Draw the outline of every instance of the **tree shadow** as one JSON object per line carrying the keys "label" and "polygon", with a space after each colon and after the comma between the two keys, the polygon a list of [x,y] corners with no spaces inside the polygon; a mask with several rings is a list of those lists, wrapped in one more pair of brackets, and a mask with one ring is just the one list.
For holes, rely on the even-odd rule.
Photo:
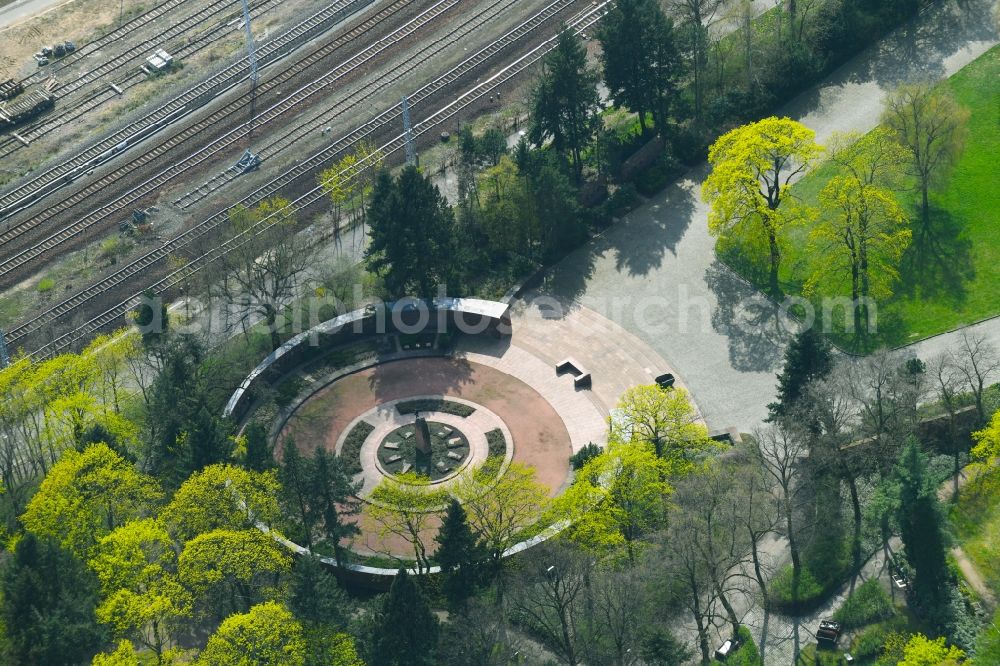
{"label": "tree shadow", "polygon": [[730,362],[733,368],[746,372],[773,372],[781,367],[784,345],[793,332],[777,306],[717,259],[706,269],[705,280],[717,299],[717,307],[712,310],[711,321],[713,329],[728,338]]}
{"label": "tree shadow", "polygon": [[379,403],[417,395],[447,395],[461,392],[462,387],[473,383],[473,368],[469,362],[459,358],[432,356],[388,360],[372,368],[368,380],[369,387]]}
{"label": "tree shadow", "polygon": [[970,42],[994,40],[998,34],[989,18],[991,14],[993,0],[953,0],[946,2],[933,3],[918,16],[911,19],[880,42],[874,49],[874,57],[869,59],[867,78],[874,80],[885,88],[892,88],[900,84],[920,80],[935,80],[946,76],[945,60]]}
{"label": "tree shadow", "polygon": [[972,242],[963,234],[964,224],[949,211],[932,204],[928,222],[918,221],[914,223],[912,242],[903,257],[900,269],[901,286],[900,293],[912,297],[945,297],[951,302],[961,304],[967,296],[967,284],[976,276],[971,256]]}
{"label": "tree shadow", "polygon": [[796,118],[801,118],[820,109],[824,103],[823,92],[874,81],[883,89],[891,89],[903,83],[942,78],[946,73],[945,61],[972,42],[996,40],[998,32],[989,18],[993,0],[948,0],[935,3],[874,44],[862,50],[832,72],[816,85],[805,91],[782,107],[781,114]]}
{"label": "tree shadow", "polygon": [[600,253],[609,250],[615,252],[615,267],[620,272],[625,272],[634,277],[647,275],[650,271],[660,267],[665,253],[676,254],[676,248],[691,224],[695,210],[697,187],[704,175],[701,168],[698,173],[689,173],[684,177],[675,181],[640,208],[629,214],[602,237],[597,249]]}

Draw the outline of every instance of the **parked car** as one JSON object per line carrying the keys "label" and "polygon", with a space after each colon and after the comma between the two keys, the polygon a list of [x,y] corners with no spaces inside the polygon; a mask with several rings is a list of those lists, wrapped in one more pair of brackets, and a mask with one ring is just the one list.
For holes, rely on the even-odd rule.
{"label": "parked car", "polygon": [[841,624],[832,620],[821,620],[819,628],[816,633],[817,642],[821,645],[825,645],[831,647],[835,646],[839,638],[841,631]]}

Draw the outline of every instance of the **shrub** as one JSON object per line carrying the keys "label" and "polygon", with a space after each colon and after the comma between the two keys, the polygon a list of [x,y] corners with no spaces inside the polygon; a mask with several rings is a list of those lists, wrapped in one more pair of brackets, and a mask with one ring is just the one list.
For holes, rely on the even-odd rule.
{"label": "shrub", "polygon": [[620,216],[630,211],[637,203],[638,194],[635,186],[631,183],[625,183],[614,191],[605,203],[608,215],[615,217]]}
{"label": "shrub", "polygon": [[475,408],[468,405],[445,399],[435,398],[428,398],[405,401],[397,403],[396,408],[399,414],[403,415],[420,412],[440,412],[465,418],[471,415],[475,412]]}
{"label": "shrub", "polygon": [[37,291],[42,294],[48,293],[54,289],[55,285],[55,281],[51,278],[44,278],[37,284]]}
{"label": "shrub", "polygon": [[506,440],[501,430],[497,428],[486,433],[486,437],[488,445],[488,457],[495,457],[504,458],[506,454]]}
{"label": "shrub", "polygon": [[834,614],[834,619],[842,624],[844,629],[848,630],[860,627],[891,618],[895,613],[891,600],[876,579],[871,579],[861,585],[846,599],[844,603]]}
{"label": "shrub", "polygon": [[351,475],[357,474],[362,471],[360,459],[360,451],[364,442],[375,428],[370,424],[365,421],[360,421],[348,434],[345,440],[339,456],[346,472]]}
{"label": "shrub", "polygon": [[777,609],[787,612],[802,612],[811,608],[820,603],[826,594],[824,586],[819,583],[809,569],[802,567],[797,603],[793,603],[792,594],[792,565],[785,565],[771,582],[769,598]]}
{"label": "shrub", "polygon": [[281,408],[288,407],[304,387],[304,380],[300,377],[296,375],[279,384],[276,390],[275,403]]}
{"label": "shrub", "polygon": [[677,163],[667,155],[663,155],[653,164],[639,172],[634,179],[634,183],[637,190],[644,195],[650,196],[662,190],[678,173]]}
{"label": "shrub", "polygon": [[597,445],[591,442],[582,447],[581,449],[570,457],[570,462],[572,466],[573,470],[580,470],[587,462],[601,453],[601,448]]}
{"label": "shrub", "polygon": [[741,646],[724,661],[727,666],[762,666],[762,662],[759,651],[749,630],[745,626],[740,626],[738,634],[738,639]]}

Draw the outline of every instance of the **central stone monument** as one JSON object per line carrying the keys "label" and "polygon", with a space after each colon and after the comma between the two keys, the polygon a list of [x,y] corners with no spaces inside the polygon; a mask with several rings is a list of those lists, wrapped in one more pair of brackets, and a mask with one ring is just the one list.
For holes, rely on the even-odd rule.
{"label": "central stone monument", "polygon": [[432,445],[430,431],[426,420],[418,413],[416,417],[414,437],[414,469],[418,474],[430,475],[432,460]]}

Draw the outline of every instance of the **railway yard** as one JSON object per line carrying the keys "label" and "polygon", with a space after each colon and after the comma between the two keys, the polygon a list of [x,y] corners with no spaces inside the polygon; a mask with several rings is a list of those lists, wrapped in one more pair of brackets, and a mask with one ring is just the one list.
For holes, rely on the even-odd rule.
{"label": "railway yard", "polygon": [[[21,305],[0,309],[0,322],[10,347],[43,356],[71,349],[97,331],[120,325],[139,294],[148,288],[170,297],[192,274],[270,224],[268,219],[224,243],[217,233],[235,204],[252,205],[276,195],[291,200],[305,224],[322,215],[327,197],[317,185],[317,174],[364,143],[380,148],[390,166],[403,161],[404,138],[400,97],[407,96],[416,144],[424,149],[440,141],[441,134],[484,114],[498,112],[519,91],[564,24],[582,33],[592,28],[606,10],[606,3],[574,0],[358,0],[290,4],[261,0],[250,3],[260,81],[252,94],[239,4],[166,0],[92,43],[81,43],[60,61],[56,83],[46,74],[30,74],[23,87],[50,91],[55,107],[0,133],[0,168],[18,175],[0,188],[0,297]],[[95,246],[119,234],[120,223],[143,210],[153,229],[129,242],[129,253],[95,269]],[[164,74],[150,73],[147,59],[163,47],[179,66]],[[258,169],[244,173],[233,167],[248,148],[262,160]],[[47,298],[37,298],[39,280],[58,275]],[[143,30],[170,16],[161,26],[161,40],[145,40]],[[272,17],[264,31],[256,17]],[[359,163],[347,178],[370,165]]]}

